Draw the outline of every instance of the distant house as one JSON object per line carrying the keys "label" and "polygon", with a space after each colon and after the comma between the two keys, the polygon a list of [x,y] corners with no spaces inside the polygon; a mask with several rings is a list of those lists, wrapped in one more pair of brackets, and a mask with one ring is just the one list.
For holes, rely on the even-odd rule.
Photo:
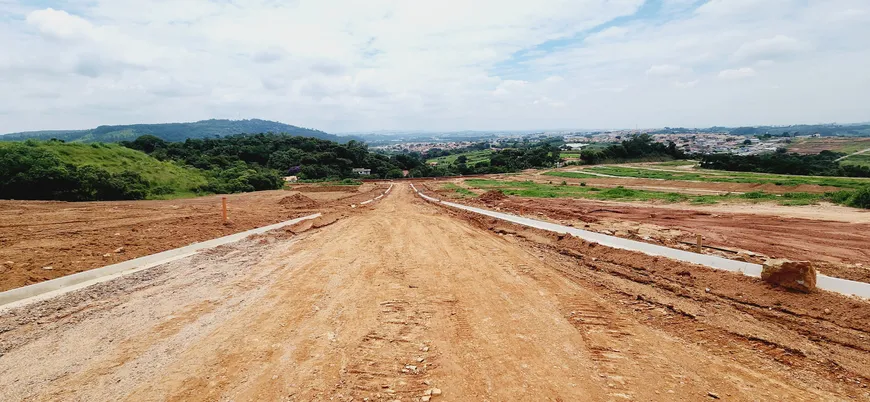
{"label": "distant house", "polygon": [[589,145],[590,144],[574,143],[568,143],[564,145],[564,148],[566,148],[566,150],[579,150]]}
{"label": "distant house", "polygon": [[284,181],[288,183],[294,183],[298,181],[298,177],[296,176],[286,176],[285,178],[284,176]]}
{"label": "distant house", "polygon": [[371,169],[361,168],[353,168],[352,171],[354,174],[366,176],[369,175],[371,175]]}

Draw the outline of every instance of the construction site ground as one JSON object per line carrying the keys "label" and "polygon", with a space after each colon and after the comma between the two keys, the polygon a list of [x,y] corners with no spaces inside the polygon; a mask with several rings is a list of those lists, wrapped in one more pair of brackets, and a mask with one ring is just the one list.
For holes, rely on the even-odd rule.
{"label": "construction site ground", "polygon": [[0,200],[0,291],[11,289],[159,252],[288,220],[316,212],[339,210],[377,195],[385,188],[371,184],[360,186],[295,186],[293,191],[281,190],[228,195],[228,224],[222,223],[221,196],[163,201],[89,202],[16,201]]}
{"label": "construction site ground", "polygon": [[[493,209],[621,237],[690,250],[696,249],[697,235],[702,235],[702,245],[708,246],[705,252],[729,258],[761,263],[770,258],[813,261],[819,271],[827,275],[866,282],[870,281],[870,211],[830,205],[786,206],[771,204],[754,205],[740,204],[705,205],[676,204],[666,205],[651,203],[603,201],[563,198],[554,199],[513,197],[487,202],[475,198],[459,197],[457,193],[445,189],[441,182],[426,182],[426,188],[459,202]],[[463,184],[455,179],[454,184]]]}
{"label": "construction site ground", "polygon": [[543,401],[864,400],[870,399],[870,306],[867,302],[823,291],[806,294],[788,292],[748,277],[586,243],[578,239],[526,228],[429,204],[416,197],[406,184],[398,184],[388,196],[368,206],[334,212],[307,225],[275,231],[39,303],[0,312],[0,389],[4,400],[181,400],[494,401]]}
{"label": "construction site ground", "polygon": [[[770,183],[739,183],[673,180],[661,180],[627,177],[593,177],[578,179],[559,177],[544,175],[542,171],[536,170],[529,170],[517,175],[505,175],[500,177],[506,180],[530,180],[540,183],[559,183],[563,181],[573,184],[585,183],[590,186],[605,188],[623,187],[631,189],[684,194],[704,195],[740,194],[752,192],[763,192],[772,194],[801,193],[822,194],[828,192],[835,192],[843,189],[837,187],[806,184],[791,186],[778,185]],[[571,167],[557,170],[567,172],[583,172],[576,167]],[[671,171],[680,172],[672,168]]]}

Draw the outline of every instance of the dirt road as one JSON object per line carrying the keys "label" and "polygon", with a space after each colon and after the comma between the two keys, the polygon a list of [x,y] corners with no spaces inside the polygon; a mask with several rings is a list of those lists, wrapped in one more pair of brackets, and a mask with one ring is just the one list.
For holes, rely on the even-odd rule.
{"label": "dirt road", "polygon": [[[870,351],[841,339],[830,344],[811,330],[802,334],[783,321],[766,322],[721,300],[694,307],[692,315],[712,320],[702,325],[687,319],[688,293],[668,307],[653,303],[655,289],[647,286],[643,297],[628,290],[615,292],[605,285],[615,277],[578,266],[563,255],[527,245],[513,236],[502,236],[416,198],[404,183],[382,201],[325,227],[295,235],[279,233],[261,236],[33,306],[0,314],[0,389],[4,400],[366,400],[438,401],[575,400],[844,400],[870,397],[866,388]],[[855,337],[869,334],[864,318],[846,322],[834,306],[836,319],[824,320],[817,328]],[[742,325],[757,341],[744,342],[710,325]],[[842,301],[843,308],[855,309],[845,298],[821,294],[821,301]],[[789,294],[781,308],[790,308]]]}

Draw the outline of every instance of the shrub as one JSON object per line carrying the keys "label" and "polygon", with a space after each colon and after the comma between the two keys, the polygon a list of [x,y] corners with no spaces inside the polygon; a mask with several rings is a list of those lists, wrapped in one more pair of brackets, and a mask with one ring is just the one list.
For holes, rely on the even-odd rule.
{"label": "shrub", "polygon": [[755,192],[748,192],[743,194],[741,198],[752,199],[758,199],[769,198],[769,195],[763,192],[757,191]]}
{"label": "shrub", "polygon": [[836,192],[829,192],[824,194],[825,197],[831,200],[831,202],[839,204],[845,204],[849,202],[853,195],[852,191],[841,190]]}
{"label": "shrub", "polygon": [[388,179],[404,178],[404,175],[402,171],[398,169],[392,169],[387,172],[386,177]]}
{"label": "shrub", "polygon": [[870,209],[870,186],[858,190],[854,192],[851,198],[849,200],[847,205],[858,208]]}
{"label": "shrub", "polygon": [[207,184],[197,189],[198,192],[215,193],[221,194],[245,192],[265,190],[280,189],[284,184],[283,180],[277,171],[257,166],[249,167],[241,162],[230,168],[212,171]]}

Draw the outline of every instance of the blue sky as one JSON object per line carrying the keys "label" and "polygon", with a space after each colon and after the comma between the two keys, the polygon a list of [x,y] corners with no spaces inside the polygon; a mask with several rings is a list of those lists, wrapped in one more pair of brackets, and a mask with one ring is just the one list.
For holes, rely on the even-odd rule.
{"label": "blue sky", "polygon": [[87,128],[103,124],[185,121],[213,118],[266,118],[328,131],[598,128],[775,124],[869,121],[870,78],[865,70],[870,63],[870,4],[865,0],[659,0],[417,1],[383,0],[359,1],[185,0],[0,0],[0,70],[0,132],[43,129]]}

